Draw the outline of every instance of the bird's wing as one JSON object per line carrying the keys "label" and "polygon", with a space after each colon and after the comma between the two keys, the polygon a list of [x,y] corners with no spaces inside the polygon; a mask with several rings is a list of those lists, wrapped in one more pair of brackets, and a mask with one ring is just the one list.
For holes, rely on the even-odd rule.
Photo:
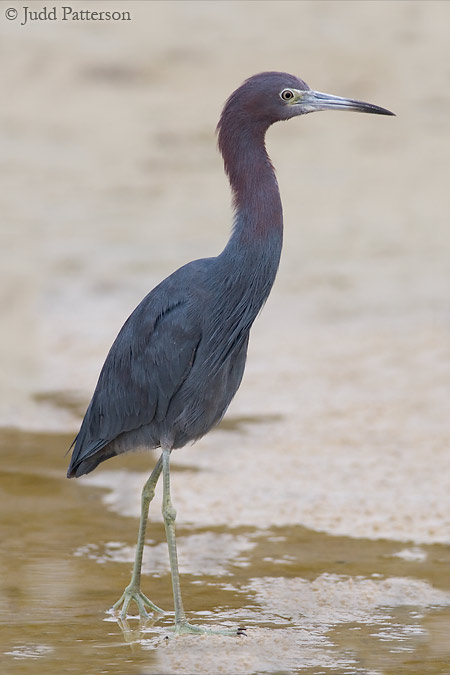
{"label": "bird's wing", "polygon": [[74,469],[83,461],[92,456],[120,434],[164,419],[171,400],[187,376],[192,366],[201,337],[201,328],[188,310],[188,303],[185,298],[176,301],[165,300],[166,294],[161,298],[156,288],[139,305],[125,323],[112,346],[100,374],[97,386],[74,445],[69,471],[70,476],[74,474]]}

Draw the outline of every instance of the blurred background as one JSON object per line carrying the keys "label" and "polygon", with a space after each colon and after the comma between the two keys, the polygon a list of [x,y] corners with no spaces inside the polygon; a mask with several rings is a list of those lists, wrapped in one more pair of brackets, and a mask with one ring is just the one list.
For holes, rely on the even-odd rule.
{"label": "blurred background", "polygon": [[[130,11],[132,21],[30,21],[24,25],[1,16],[1,85],[5,94],[1,109],[1,305],[2,309],[1,416],[4,425],[57,427],[74,423],[56,403],[53,394],[78,394],[87,401],[110,343],[132,308],[160,279],[188,259],[217,254],[225,244],[230,228],[229,192],[215,144],[214,129],[225,98],[249,75],[266,69],[292,71],[318,90],[367,100],[395,110],[396,120],[340,114],[314,115],[271,129],[267,141],[279,177],[285,212],[286,242],[278,283],[254,333],[250,360],[256,363],[260,340],[268,377],[273,377],[276,359],[303,333],[319,323],[321,335],[359,320],[378,328],[405,326],[408,342],[436,338],[448,328],[449,260],[450,239],[448,226],[449,84],[447,25],[450,7],[443,2],[125,2],[88,3],[88,7]],[[288,358],[308,360],[309,355],[296,353]],[[267,338],[267,325],[276,327],[275,335]],[[30,10],[42,7],[32,1]]]}
{"label": "blurred background", "polygon": [[[253,330],[245,379],[221,429],[175,457],[183,471],[174,480],[174,497],[182,527],[300,527],[334,536],[388,541],[393,548],[378,551],[380,558],[407,550],[413,565],[425,564],[418,576],[441,591],[423,585],[409,597],[409,604],[449,605],[450,479],[448,471],[450,368],[450,243],[449,218],[450,84],[449,2],[258,1],[170,2],[118,0],[26,3],[30,11],[58,9],[58,20],[24,20],[23,4],[10,0],[0,6],[0,308],[0,419],[6,480],[28,468],[36,476],[52,475],[60,496],[43,518],[72,499],[81,505],[85,494],[104,494],[104,521],[114,528],[120,515],[136,515],[148,459],[130,458],[118,465],[107,463],[83,483],[64,483],[65,451],[78,427],[110,345],[126,317],[153,285],[190,259],[218,254],[226,242],[231,225],[230,194],[213,132],[226,97],[247,77],[264,69],[294,72],[316,90],[373,102],[397,113],[395,118],[326,112],[275,126],[267,135],[268,151],[276,167],[285,213],[285,244],[276,285]],[[130,12],[131,21],[60,20],[62,3],[78,10]],[[121,560],[120,580],[96,599],[96,611],[115,601],[128,574],[132,551],[115,558],[110,547],[106,560]],[[447,672],[444,639],[449,627],[448,611],[433,636],[439,665],[428,671],[422,661],[417,672]],[[81,591],[78,567],[88,548],[75,559],[66,540],[64,587]],[[98,541],[99,532],[80,530],[78,510],[71,521],[79,540]],[[42,503],[41,493],[24,507],[20,523]],[[125,518],[123,528],[133,546],[136,522]],[[398,577],[415,576],[416,568],[395,570]],[[42,572],[40,598],[48,592],[48,577]],[[252,594],[264,607],[263,591],[254,585]],[[28,493],[30,478],[16,490],[16,497]],[[252,667],[271,672],[270,658]],[[287,673],[302,665],[295,659],[285,663]],[[62,589],[47,597],[54,610]],[[17,20],[6,18],[7,8],[17,9]],[[446,565],[436,572],[433,555]],[[166,672],[185,672],[171,662]],[[356,562],[351,574],[367,573]],[[11,574],[18,558],[4,564]],[[53,561],[62,555],[55,542]],[[290,576],[305,577],[299,567]]]}

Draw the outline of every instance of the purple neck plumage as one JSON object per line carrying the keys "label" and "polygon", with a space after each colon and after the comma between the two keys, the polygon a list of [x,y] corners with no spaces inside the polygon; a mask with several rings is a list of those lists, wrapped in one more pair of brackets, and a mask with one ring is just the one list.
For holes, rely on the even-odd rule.
{"label": "purple neck plumage", "polygon": [[234,232],[243,242],[252,238],[271,237],[275,235],[282,238],[283,218],[281,201],[274,169],[265,148],[265,136],[269,123],[264,120],[255,121],[238,109],[234,110],[233,101],[229,101],[225,107],[218,125],[218,145],[224,160],[225,171],[228,175],[233,195],[233,203],[236,214]]}
{"label": "purple neck plumage", "polygon": [[[282,206],[278,186],[273,167],[267,154],[264,141],[266,131],[271,123],[245,115],[237,100],[235,110],[231,98],[226,104],[218,125],[218,144],[224,160],[225,169],[231,185],[235,212],[233,231],[225,248],[219,257],[225,274],[232,286],[231,297],[240,299],[235,303],[240,313],[245,308],[239,324],[249,328],[270,293],[277,272],[282,248],[283,230]],[[229,314],[234,315],[237,310],[232,309]]]}

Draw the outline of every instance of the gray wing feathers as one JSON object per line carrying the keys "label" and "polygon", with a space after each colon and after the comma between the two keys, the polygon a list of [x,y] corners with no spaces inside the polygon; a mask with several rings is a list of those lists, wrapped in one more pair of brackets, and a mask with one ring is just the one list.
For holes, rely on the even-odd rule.
{"label": "gray wing feathers", "polygon": [[166,415],[171,400],[189,373],[201,338],[201,327],[190,322],[185,300],[170,304],[169,300],[163,303],[153,298],[151,292],[140,304],[127,320],[112,346],[100,374],[97,386],[75,442],[69,473],[84,460],[90,457],[122,433],[162,420]]}

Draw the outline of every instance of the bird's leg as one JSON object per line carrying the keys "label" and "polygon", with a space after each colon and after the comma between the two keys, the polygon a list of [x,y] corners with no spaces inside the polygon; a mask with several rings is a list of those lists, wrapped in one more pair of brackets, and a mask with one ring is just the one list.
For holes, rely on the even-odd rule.
{"label": "bird's leg", "polygon": [[236,630],[213,630],[188,623],[183,606],[181,593],[175,531],[175,524],[176,512],[171,502],[170,491],[170,449],[163,449],[162,455],[163,471],[163,498],[162,511],[165,527],[168,546],[173,591],[175,615],[175,634],[202,634],[241,635],[245,634],[244,630],[240,628]]}
{"label": "bird's leg", "polygon": [[168,546],[173,591],[175,615],[175,629],[178,633],[178,628],[187,623],[182,601],[179,574],[175,530],[175,524],[176,512],[171,502],[170,491],[170,449],[163,449],[162,455],[163,471],[163,494],[162,511]]}
{"label": "bird's leg", "polygon": [[113,610],[118,610],[121,606],[120,619],[126,619],[128,607],[131,601],[134,601],[138,607],[140,618],[148,618],[147,607],[156,612],[163,613],[165,612],[157,606],[146,597],[140,589],[142,560],[147,522],[148,518],[149,506],[154,496],[155,488],[163,467],[162,456],[161,455],[143,489],[141,500],[141,514],[136,554],[131,580],[121,597],[113,606]]}

